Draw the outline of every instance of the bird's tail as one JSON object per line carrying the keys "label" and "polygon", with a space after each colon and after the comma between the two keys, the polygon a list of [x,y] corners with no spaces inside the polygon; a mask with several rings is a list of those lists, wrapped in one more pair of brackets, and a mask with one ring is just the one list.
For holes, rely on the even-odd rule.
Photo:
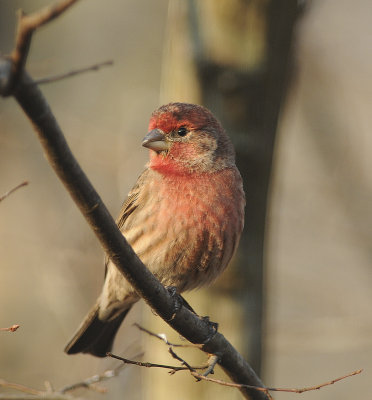
{"label": "bird's tail", "polygon": [[105,357],[107,352],[111,351],[114,339],[119,328],[123,320],[130,309],[130,307],[111,320],[103,321],[98,318],[99,305],[97,302],[85,318],[75,334],[65,348],[65,352],[68,354],[84,353],[88,353],[98,357]]}

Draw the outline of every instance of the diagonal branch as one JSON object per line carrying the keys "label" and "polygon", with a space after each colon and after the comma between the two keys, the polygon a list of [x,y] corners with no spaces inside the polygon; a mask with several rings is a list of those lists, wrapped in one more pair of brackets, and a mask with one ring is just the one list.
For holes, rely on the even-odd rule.
{"label": "diagonal branch", "polygon": [[[96,235],[105,251],[126,278],[157,314],[161,317],[174,329],[192,343],[201,344],[201,349],[207,353],[221,355],[219,364],[235,382],[262,387],[262,383],[248,364],[232,345],[204,319],[197,316],[184,306],[174,314],[174,301],[172,297],[156,278],[144,265],[121,234],[106,207],[72,154],[64,137],[47,103],[39,89],[28,75],[24,74],[18,86],[14,96],[32,122],[47,158]],[[247,387],[239,388],[247,399],[267,399],[267,395]]]}
{"label": "diagonal branch", "polygon": [[[9,60],[0,60],[0,93],[4,96],[12,94],[31,121],[49,162],[77,205],[108,255],[120,271],[152,309],[172,327],[190,342],[200,344],[203,351],[209,354],[219,354],[221,366],[233,381],[249,385],[263,387],[262,383],[250,366],[222,334],[216,331],[213,325],[206,320],[197,316],[184,306],[175,312],[174,299],[136,255],[119,230],[104,204],[73,155],[55,118],[48,104],[37,85],[23,69],[32,32],[41,25],[57,16],[65,9],[75,2],[74,0],[65,0],[50,9],[46,9],[25,19],[21,18],[16,47],[11,58],[12,63],[9,69]],[[250,388],[240,388],[245,398],[255,400],[268,399],[267,395]],[[1,86],[2,81],[9,83]]]}

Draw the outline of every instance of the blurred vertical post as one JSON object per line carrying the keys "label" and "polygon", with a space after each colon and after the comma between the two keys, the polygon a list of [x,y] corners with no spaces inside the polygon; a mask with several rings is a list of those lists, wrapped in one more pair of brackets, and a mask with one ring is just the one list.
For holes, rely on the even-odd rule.
{"label": "blurred vertical post", "polygon": [[217,310],[230,314],[231,319],[226,325],[234,325],[238,333],[232,334],[233,340],[257,372],[261,371],[263,327],[264,285],[264,245],[265,223],[275,137],[279,114],[287,86],[288,74],[291,64],[291,52],[294,27],[299,14],[300,3],[296,0],[210,0],[181,2],[174,0],[170,2],[167,52],[165,58],[163,74],[162,102],[175,101],[199,102],[212,110],[218,117],[232,138],[236,149],[238,166],[243,177],[247,200],[245,228],[238,253],[233,264],[226,273],[213,287],[208,295],[207,306],[211,316],[221,315]]}

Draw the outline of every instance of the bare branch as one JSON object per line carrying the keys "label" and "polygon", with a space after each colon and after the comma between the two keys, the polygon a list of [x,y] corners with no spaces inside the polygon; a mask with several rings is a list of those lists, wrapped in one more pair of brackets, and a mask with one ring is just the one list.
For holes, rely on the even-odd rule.
{"label": "bare branch", "polygon": [[38,84],[42,84],[55,82],[61,80],[72,77],[76,75],[91,71],[98,71],[100,68],[113,65],[113,60],[109,60],[104,62],[99,63],[86,67],[70,71],[66,73],[62,74],[55,75],[35,80],[34,83]]}
{"label": "bare branch", "polygon": [[[96,384],[107,380],[113,377],[118,376],[121,371],[125,366],[125,364],[119,364],[115,369],[107,370],[101,374],[94,375],[84,380],[64,387],[55,392],[56,393],[65,394],[74,390],[81,388],[85,388],[100,392],[101,393],[106,393],[107,391],[106,389],[96,385]],[[136,358],[142,355],[142,353],[135,356]],[[112,357],[117,359],[117,356]]]}
{"label": "bare branch", "polygon": [[169,347],[168,351],[172,356],[172,357],[181,362],[182,365],[185,365],[190,372],[196,372],[194,368],[183,359],[176,354],[172,348],[173,347]]}
{"label": "bare branch", "polygon": [[272,395],[268,392],[273,389],[269,388],[266,388],[248,385],[229,382],[228,382],[202,375],[194,371],[190,371],[190,374],[199,380],[202,380],[218,384],[224,386],[226,386],[240,389],[244,388],[256,390],[260,392],[264,392],[268,399],[272,400]]}
{"label": "bare branch", "polygon": [[270,391],[295,393],[300,394],[305,392],[310,391],[318,390],[324,387],[328,386],[345,379],[359,374],[364,370],[360,369],[352,372],[343,376],[321,384],[313,386],[301,388],[274,388],[266,387],[268,388],[255,387],[243,384],[238,384],[224,381],[208,377],[201,375],[194,371],[190,371],[191,375],[201,380],[204,380],[226,386],[238,388],[245,387],[249,387],[259,391],[263,391],[268,393]]}
{"label": "bare branch", "polygon": [[162,341],[169,346],[169,351],[172,356],[183,363],[187,367],[181,367],[177,370],[182,370],[189,369],[193,371],[197,369],[207,369],[202,375],[206,376],[214,372],[214,368],[218,362],[220,358],[217,354],[210,354],[208,360],[208,365],[200,368],[196,367],[191,367],[187,364],[185,360],[178,358],[175,352],[172,351],[172,347],[181,347],[183,348],[188,347],[192,347],[201,349],[201,345],[195,344],[176,344],[169,342],[165,334],[157,334],[141,326],[137,323],[133,323],[137,328],[151,336],[156,338]]}
{"label": "bare branch", "polygon": [[[149,368],[157,368],[170,369],[169,373],[173,374],[174,373],[178,371],[184,370],[188,370],[189,368],[185,366],[186,367],[173,366],[169,365],[159,364],[148,362],[144,362],[136,361],[128,359],[115,355],[111,353],[107,353],[107,356],[114,358],[121,361],[125,364],[127,364],[139,366]],[[209,366],[200,366],[198,367],[192,367],[194,371],[195,370],[203,370],[207,368]]]}
{"label": "bare branch", "polygon": [[31,394],[34,395],[40,395],[44,392],[25,386],[17,383],[7,381],[3,379],[0,379],[0,387],[12,389],[25,393]]}
{"label": "bare branch", "polygon": [[[74,399],[68,393],[74,390],[82,388],[93,390],[100,393],[106,393],[107,389],[96,384],[117,376],[125,366],[125,364],[119,364],[115,369],[107,370],[101,374],[97,374],[82,381],[64,387],[56,391],[52,387],[50,383],[46,381],[46,390],[44,391],[32,388],[16,383],[7,381],[3,379],[0,379],[0,387],[17,390],[15,391],[26,393],[23,395],[19,395],[11,396],[12,400],[31,400],[42,399],[65,400]],[[6,395],[6,398],[9,399],[10,395]],[[0,394],[0,399],[3,398]]]}
{"label": "bare branch", "polygon": [[29,15],[25,15],[22,10],[19,13],[19,18],[17,30],[15,47],[10,56],[12,62],[11,73],[5,88],[3,90],[3,95],[10,95],[19,79],[25,66],[30,45],[33,32],[40,27],[57,17],[74,4],[78,0],[61,0],[55,4],[42,9]]}
{"label": "bare branch", "polygon": [[0,198],[0,202],[10,195],[11,194],[20,188],[28,185],[28,183],[29,182],[25,181],[23,182],[7,192],[3,195]]}
{"label": "bare branch", "polygon": [[146,333],[151,336],[152,336],[162,341],[167,345],[173,347],[190,347],[197,348],[201,349],[203,345],[190,343],[181,344],[177,344],[169,342],[165,334],[157,334],[143,327],[137,323],[132,324],[137,327],[140,330]]}
{"label": "bare branch", "polygon": [[267,390],[280,392],[284,392],[303,393],[309,391],[319,390],[320,389],[326,386],[328,386],[345,379],[359,374],[362,373],[363,369],[359,369],[343,376],[321,384],[309,387],[299,388],[300,389],[292,388],[267,388]]}
{"label": "bare branch", "polygon": [[5,331],[14,332],[21,326],[17,324],[15,324],[10,327],[6,328],[0,328],[0,331]]}
{"label": "bare branch", "polygon": [[38,394],[39,395],[34,394],[30,394],[26,393],[20,394],[0,394],[0,400],[74,400],[75,398],[69,395],[65,395],[56,393],[44,393]]}
{"label": "bare branch", "polygon": [[272,388],[266,387],[266,388],[242,384],[228,382],[208,377],[205,373],[202,375],[196,372],[188,363],[175,353],[173,349],[169,347],[169,351],[172,356],[186,366],[192,376],[193,376],[199,380],[203,380],[226,386],[237,388],[248,388],[263,392],[271,399],[270,391],[296,393],[300,394],[305,392],[310,391],[318,390],[324,387],[328,386],[345,379],[359,374],[363,371],[363,369],[357,370],[345,375],[327,382],[317,385],[308,387],[300,388]]}
{"label": "bare branch", "polygon": [[[168,368],[180,370],[188,370],[192,376],[194,376],[198,381],[203,380],[230,387],[239,388],[239,389],[246,388],[253,389],[264,393],[271,399],[270,391],[281,392],[298,393],[298,394],[310,391],[318,390],[326,386],[328,386],[352,376],[359,374],[363,371],[362,369],[354,371],[341,377],[332,380],[318,385],[301,388],[273,388],[266,387],[266,388],[244,384],[228,382],[206,376],[212,373],[215,366],[219,361],[219,356],[211,354],[208,360],[208,366],[200,368],[193,367],[191,366],[173,350],[174,345],[168,341],[164,335],[154,333],[144,328],[137,324],[134,324],[140,329],[150,335],[161,340],[169,346],[168,350],[172,357],[182,363],[186,367],[179,367],[163,366],[163,368]],[[150,364],[154,367],[158,367],[158,364],[130,362],[140,366],[148,366],[143,364]],[[203,374],[199,374],[196,369],[207,369]],[[115,358],[124,361],[121,357],[113,356]]]}
{"label": "bare branch", "polygon": [[71,391],[82,388],[90,389],[96,391],[100,393],[106,393],[107,389],[96,385],[96,384],[107,380],[118,375],[125,365],[123,363],[116,368],[111,370],[107,370],[101,374],[94,375],[82,381],[72,384],[66,386],[55,392],[59,393],[64,394]]}

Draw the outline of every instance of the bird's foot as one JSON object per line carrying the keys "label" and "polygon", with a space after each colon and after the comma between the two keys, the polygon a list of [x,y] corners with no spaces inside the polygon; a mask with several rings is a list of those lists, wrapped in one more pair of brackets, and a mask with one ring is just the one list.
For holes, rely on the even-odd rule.
{"label": "bird's foot", "polygon": [[205,321],[208,325],[209,329],[210,332],[208,337],[203,344],[205,344],[209,342],[215,335],[218,331],[218,323],[211,321],[210,320],[209,316],[204,316],[200,318]]}
{"label": "bird's foot", "polygon": [[172,320],[175,318],[177,312],[184,306],[189,309],[189,310],[195,314],[197,314],[195,312],[185,299],[177,292],[177,288],[174,286],[169,286],[165,288],[173,299],[174,303],[174,311],[172,317],[169,319]]}
{"label": "bird's foot", "polygon": [[215,322],[211,321],[210,322],[210,317],[208,316],[202,316],[204,317],[200,317],[206,322],[207,322],[211,329],[213,329],[213,330],[215,334],[218,330],[218,328],[219,324]]}

